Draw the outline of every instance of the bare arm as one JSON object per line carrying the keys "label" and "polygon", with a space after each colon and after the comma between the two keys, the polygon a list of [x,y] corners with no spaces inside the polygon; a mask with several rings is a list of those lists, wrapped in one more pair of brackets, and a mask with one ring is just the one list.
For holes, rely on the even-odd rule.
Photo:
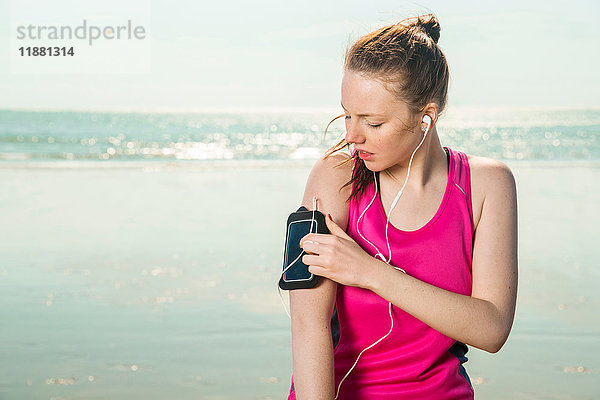
{"label": "bare arm", "polygon": [[[337,282],[321,277],[318,286],[309,289],[290,290],[290,309],[292,321],[292,348],[294,385],[297,399],[334,399],[334,389],[333,348],[330,324],[335,301]],[[324,160],[318,160],[309,175],[302,203],[308,209],[312,209],[312,196],[318,196],[317,209],[325,215],[329,213],[340,226],[346,226],[348,219],[348,207],[344,200],[350,195],[351,186],[338,190],[351,178],[351,165],[347,164],[336,168],[335,166],[347,157],[337,155]]]}
{"label": "bare arm", "polygon": [[485,166],[486,181],[485,196],[481,217],[475,235],[472,266],[473,284],[471,297],[442,289],[424,282],[394,269],[374,258],[372,272],[365,283],[366,287],[405,311],[447,336],[491,353],[499,351],[508,338],[513,322],[516,304],[517,290],[517,209],[516,186],[512,173],[504,163],[494,162]]}

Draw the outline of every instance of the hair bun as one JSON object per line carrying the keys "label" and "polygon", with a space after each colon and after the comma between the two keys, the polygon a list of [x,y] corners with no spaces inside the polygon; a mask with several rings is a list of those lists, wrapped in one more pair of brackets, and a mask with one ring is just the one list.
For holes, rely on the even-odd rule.
{"label": "hair bun", "polygon": [[440,37],[440,32],[441,28],[439,23],[437,19],[434,14],[423,15],[418,17],[415,25],[423,29],[428,36],[432,38],[433,41],[437,44]]}

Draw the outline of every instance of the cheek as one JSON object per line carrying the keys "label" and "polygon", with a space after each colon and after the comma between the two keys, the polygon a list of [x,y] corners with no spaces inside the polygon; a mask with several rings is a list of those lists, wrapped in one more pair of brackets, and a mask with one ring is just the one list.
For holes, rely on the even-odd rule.
{"label": "cheek", "polygon": [[379,138],[376,142],[376,147],[385,160],[391,162],[396,162],[400,159],[404,159],[407,153],[409,157],[416,144],[413,146],[411,139],[408,135],[399,134],[394,132]]}
{"label": "cheek", "polygon": [[402,148],[408,146],[413,142],[414,136],[409,132],[404,131],[397,127],[396,128],[390,129],[385,132],[385,135],[381,135],[382,138],[384,138],[387,145],[396,147],[397,148]]}
{"label": "cheek", "polygon": [[377,146],[384,150],[390,150],[392,151],[402,145],[403,141],[401,136],[394,131],[390,130],[385,132],[381,131],[379,135],[375,139]]}

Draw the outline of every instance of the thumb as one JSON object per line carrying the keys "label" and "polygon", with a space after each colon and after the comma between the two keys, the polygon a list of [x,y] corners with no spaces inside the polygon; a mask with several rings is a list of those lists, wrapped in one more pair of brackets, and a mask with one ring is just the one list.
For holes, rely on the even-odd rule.
{"label": "thumb", "polygon": [[325,217],[326,223],[326,224],[331,233],[339,237],[345,238],[346,239],[353,240],[341,227],[334,222],[330,214],[326,214],[328,215]]}

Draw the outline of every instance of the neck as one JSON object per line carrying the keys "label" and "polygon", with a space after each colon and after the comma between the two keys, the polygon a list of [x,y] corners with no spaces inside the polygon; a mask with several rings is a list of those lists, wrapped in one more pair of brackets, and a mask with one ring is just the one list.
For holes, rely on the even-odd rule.
{"label": "neck", "polygon": [[[446,153],[440,143],[435,126],[428,134],[424,142],[414,155],[410,168],[410,175],[406,187],[423,188],[438,171],[442,171],[447,175],[447,162]],[[387,176],[391,178],[400,185],[404,184],[408,170],[409,163],[412,150],[406,160],[382,171]]]}

